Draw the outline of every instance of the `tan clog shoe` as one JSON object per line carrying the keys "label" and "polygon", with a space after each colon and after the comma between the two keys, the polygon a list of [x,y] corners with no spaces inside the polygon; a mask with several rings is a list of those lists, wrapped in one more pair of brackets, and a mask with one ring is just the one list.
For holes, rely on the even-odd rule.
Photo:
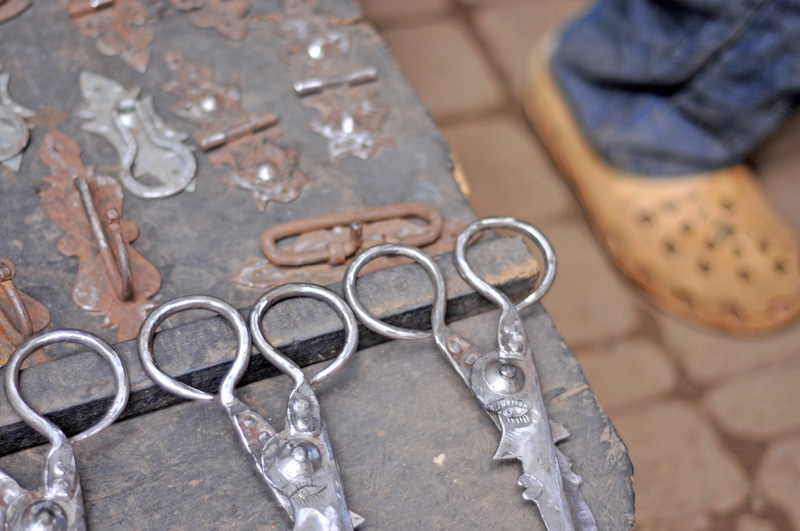
{"label": "tan clog shoe", "polygon": [[616,170],[602,159],[584,137],[550,70],[547,53],[541,48],[532,53],[524,99],[526,113],[563,174],[579,197],[596,234],[621,272],[663,306],[686,317],[736,333],[760,333],[780,327],[800,314],[800,246],[791,229],[776,214],[761,192],[751,171],[743,166],[679,177],[649,178]]}

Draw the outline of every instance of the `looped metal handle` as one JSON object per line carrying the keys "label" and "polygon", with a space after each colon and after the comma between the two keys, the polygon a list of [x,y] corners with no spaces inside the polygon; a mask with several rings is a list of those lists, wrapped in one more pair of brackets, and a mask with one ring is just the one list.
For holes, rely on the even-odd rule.
{"label": "looped metal handle", "polygon": [[254,304],[249,317],[250,330],[254,344],[265,358],[293,379],[296,387],[304,383],[306,379],[299,367],[292,361],[266,340],[260,323],[267,310],[274,304],[285,299],[301,297],[313,298],[327,303],[336,313],[342,321],[345,327],[345,344],[340,353],[335,360],[314,376],[310,381],[311,385],[323,382],[330,378],[341,370],[348,362],[356,350],[358,342],[358,326],[355,316],[349,306],[336,294],[326,288],[314,284],[304,283],[294,283],[278,286],[268,291]]}
{"label": "looped metal handle", "polygon": [[550,288],[555,278],[557,265],[555,253],[550,243],[540,231],[531,225],[510,217],[496,217],[477,220],[466,227],[457,238],[454,250],[456,268],[463,279],[482,295],[502,308],[509,302],[505,295],[482,279],[473,271],[466,258],[466,248],[474,235],[487,229],[506,229],[518,232],[530,238],[542,253],[545,261],[543,276],[536,289],[524,299],[515,305],[516,309],[521,310],[539,301]]}
{"label": "looped metal handle", "polygon": [[34,328],[30,314],[22,298],[13,281],[15,274],[15,267],[11,260],[0,258],[0,287],[4,291],[10,302],[17,319],[17,323],[9,323],[15,328],[17,333],[24,339],[30,338],[34,332]]}
{"label": "looped metal handle", "polygon": [[109,209],[106,213],[106,225],[111,235],[113,242],[113,252],[99,218],[88,184],[84,176],[75,177],[75,185],[85,209],[90,225],[92,233],[98,246],[99,252],[107,275],[118,298],[123,301],[130,299],[133,294],[133,274],[127,245],[121,232],[120,217],[117,209]]}
{"label": "looped metal handle", "polygon": [[217,397],[211,394],[194,388],[173,378],[162,371],[155,360],[153,350],[155,331],[164,320],[173,315],[187,310],[198,309],[211,311],[223,317],[232,327],[236,335],[237,347],[233,363],[221,382],[219,393],[219,400],[226,407],[231,405],[235,400],[233,393],[234,388],[243,375],[249,362],[251,347],[251,339],[245,320],[233,306],[218,298],[202,295],[179,297],[163,304],[154,310],[143,322],[138,339],[139,358],[146,373],[161,388],[175,395],[185,399],[213,402]]}
{"label": "looped metal handle", "polygon": [[116,351],[105,341],[89,333],[76,330],[57,330],[36,336],[21,344],[9,359],[5,367],[4,381],[6,394],[12,407],[23,421],[49,440],[53,445],[65,439],[62,430],[40,415],[28,405],[20,395],[19,386],[19,373],[21,365],[28,356],[40,349],[56,343],[67,342],[80,344],[98,353],[111,366],[117,389],[111,407],[96,424],[71,438],[72,442],[86,439],[98,433],[113,423],[123,411],[127,403],[130,391],[129,379],[123,363]]}
{"label": "looped metal handle", "polygon": [[356,256],[346,270],[343,283],[345,297],[358,318],[366,327],[375,332],[394,339],[423,339],[431,336],[431,332],[426,331],[414,330],[387,324],[374,317],[363,305],[358,298],[356,283],[358,273],[367,263],[380,256],[393,255],[399,255],[410,259],[422,266],[426,271],[434,286],[434,299],[432,309],[432,329],[434,335],[438,335],[444,326],[444,318],[446,306],[446,289],[444,277],[439,267],[429,255],[417,248],[400,244],[382,244],[368,249]]}

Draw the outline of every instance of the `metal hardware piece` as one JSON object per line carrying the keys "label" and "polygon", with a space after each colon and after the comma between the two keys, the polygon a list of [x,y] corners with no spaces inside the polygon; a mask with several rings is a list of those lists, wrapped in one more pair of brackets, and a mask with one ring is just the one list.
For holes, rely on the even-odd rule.
{"label": "metal hardware piece", "polygon": [[[130,245],[138,236],[138,226],[130,221],[121,221],[123,201],[122,186],[112,178],[100,175],[92,175],[93,169],[82,166],[80,145],[63,133],[54,128],[45,136],[39,150],[40,160],[49,167],[51,175],[43,180],[51,186],[40,192],[42,207],[46,214],[66,233],[57,244],[62,255],[79,257],[78,275],[72,295],[75,303],[86,311],[104,313],[103,327],[118,326],[117,339],[123,341],[136,337],[148,310],[156,305],[147,299],[159,292],[161,280],[158,270]],[[97,212],[106,214],[108,232],[112,235],[109,243]],[[107,214],[112,211],[117,213],[109,219]]]}
{"label": "metal hardware piece", "polygon": [[179,98],[178,102],[171,107],[171,111],[182,119],[197,124],[209,124],[210,128],[219,127],[228,120],[237,121],[247,117],[241,106],[241,90],[236,84],[224,85],[218,81],[211,66],[201,66],[187,59],[178,51],[171,51],[166,54],[165,59],[168,68],[172,73],[172,79],[162,85],[162,90]]}
{"label": "metal hardware piece", "polygon": [[[17,346],[48,325],[50,321],[50,314],[45,306],[19,291],[13,280],[16,273],[15,265],[10,259],[0,258],[0,292],[6,296],[0,298],[0,366],[4,365]],[[41,351],[34,354],[36,363],[41,363],[51,360]]]}
{"label": "metal hardware piece", "polygon": [[288,148],[282,148],[274,143],[282,133],[281,127],[272,127],[267,130],[226,145],[225,149],[211,153],[208,158],[212,164],[225,164],[233,169],[227,180],[234,186],[251,191],[257,207],[259,211],[264,211],[270,201],[285,203],[295,200],[303,188],[313,184],[312,179],[305,174],[300,167],[300,159],[301,149],[300,145],[294,145]]}
{"label": "metal hardware piece", "polygon": [[27,9],[31,4],[31,0],[0,0],[0,24],[17,16]]}
{"label": "metal hardware piece", "polygon": [[[261,246],[266,257],[274,264],[288,266],[298,266],[326,262],[335,265],[342,264],[348,258],[365,248],[382,243],[402,243],[415,246],[429,245],[441,235],[443,223],[442,215],[433,207],[419,203],[404,203],[393,205],[341,212],[285,223],[268,228],[261,237]],[[324,231],[327,241],[324,247],[304,245],[308,251],[294,249],[288,250],[277,245],[280,240],[292,237],[302,238],[318,231]],[[424,226],[408,221],[408,218],[419,218],[426,222]],[[403,220],[407,222],[401,225],[390,222]]]}
{"label": "metal hardware piece", "polygon": [[82,130],[102,136],[116,148],[120,161],[119,178],[124,187],[132,193],[142,198],[161,198],[171,196],[185,190],[192,191],[197,167],[195,158],[190,148],[182,143],[188,138],[187,134],[170,129],[155,112],[151,97],[141,97],[139,88],[126,89],[115,81],[90,72],[82,72],[80,76],[81,91],[84,101],[76,114],[86,121],[82,126]]}
{"label": "metal hardware piece", "polygon": [[317,0],[289,0],[284,2],[284,10],[282,14],[271,17],[277,24],[276,33],[285,41],[286,45],[283,52],[288,62],[294,65],[317,66],[332,58],[346,56],[350,51],[350,40],[347,31],[338,29],[326,19],[316,14]]}
{"label": "metal hardware piece", "polygon": [[[256,259],[247,263],[233,277],[234,282],[244,287],[264,289],[291,282],[312,282],[323,285],[329,285],[342,280],[348,260],[341,264],[334,265],[329,262],[305,265],[298,267],[276,265],[267,259]],[[407,219],[398,218],[361,225],[361,248],[406,238],[426,231],[429,227]],[[355,240],[356,227],[344,226],[301,233],[288,248],[282,248],[282,251],[304,257],[309,250],[324,251],[329,248],[333,240]],[[439,237],[427,245],[423,244],[424,250],[432,255],[450,252],[457,236],[465,226],[461,223],[444,222]],[[365,266],[363,272],[372,272],[401,265],[407,261],[401,257],[379,257]]]}
{"label": "metal hardware piece", "polygon": [[0,65],[0,165],[7,167],[14,172],[18,172],[22,162],[22,153],[29,141],[29,127],[25,120],[35,117],[35,112],[15,103],[10,97],[8,90],[10,78],[10,73],[2,73],[2,65]]}
{"label": "metal hardware piece", "polygon": [[262,130],[277,124],[278,120],[277,115],[270,113],[256,113],[249,116],[244,120],[222,131],[213,132],[203,136],[197,140],[197,143],[204,152],[214,149],[247,137],[251,137],[256,133]]}
{"label": "metal hardware piece", "polygon": [[248,27],[247,14],[251,8],[245,0],[170,0],[170,5],[175,9],[181,11],[189,11],[189,20],[195,26],[201,28],[214,28],[222,35],[234,41],[242,41],[246,35]]}
{"label": "metal hardware piece", "polygon": [[119,56],[130,66],[139,72],[145,72],[150,60],[150,53],[148,47],[154,37],[152,30],[146,25],[150,20],[146,7],[142,0],[71,0],[67,8],[73,20],[85,37],[97,39],[97,48],[100,53],[107,56]]}
{"label": "metal hardware piece", "polygon": [[[548,419],[530,346],[527,340],[518,311],[538,301],[550,287],[555,276],[556,258],[551,246],[537,229],[512,218],[488,218],[471,223],[459,236],[455,248],[455,265],[463,278],[479,293],[501,307],[497,350],[485,352],[445,325],[446,290],[441,270],[428,255],[416,248],[394,244],[387,244],[370,248],[358,255],[348,267],[343,284],[345,296],[360,321],[371,330],[394,339],[418,339],[433,336],[439,349],[458,373],[501,432],[501,440],[494,456],[496,460],[519,459],[524,470],[517,483],[523,490],[523,499],[535,502],[548,531],[597,531],[596,523],[578,488],[581,478],[571,470],[571,464],[566,456],[557,449],[556,443],[568,436],[567,430]],[[377,256],[401,255],[422,265],[435,285],[431,332],[416,331],[389,325],[373,317],[359,301],[356,289],[356,277],[363,266]],[[543,254],[546,264],[544,275],[537,288],[516,306],[501,292],[478,277],[466,261],[466,248],[473,235],[491,228],[501,228],[519,231],[531,238]]]}
{"label": "metal hardware piece", "polygon": [[[25,490],[11,477],[0,470],[0,489],[4,493],[0,500],[0,527],[12,531],[56,530],[65,531],[82,531],[86,529],[82,492],[73,449],[71,443],[83,440],[98,434],[117,419],[126,406],[130,391],[129,379],[122,360],[112,347],[102,340],[88,333],[74,330],[58,330],[33,337],[21,345],[10,358],[5,368],[4,381],[6,393],[12,408],[24,422],[46,438],[50,444],[45,463],[42,486],[32,491]],[[62,342],[77,343],[97,352],[111,367],[116,386],[116,392],[109,409],[97,423],[70,439],[57,427],[30,407],[20,395],[19,386],[19,372],[23,361],[34,352],[49,345]]]}
{"label": "metal hardware piece", "polygon": [[121,233],[120,218],[118,211],[112,208],[106,212],[106,226],[112,237],[114,245],[113,249],[109,243],[95,207],[89,187],[85,177],[77,176],[74,182],[87,215],[92,233],[104,266],[105,272],[119,300],[124,301],[130,299],[133,293],[133,275],[127,246]]}
{"label": "metal hardware piece", "polygon": [[[246,370],[251,353],[251,333],[244,319],[234,307],[217,298],[199,295],[178,298],[159,306],[143,323],[138,343],[140,361],[147,375],[161,388],[184,399],[217,402],[225,409],[242,445],[252,458],[259,474],[294,521],[296,530],[347,530],[353,528],[345,503],[339,475],[325,427],[320,416],[319,405],[310,385],[326,380],[342,369],[357,348],[357,323],[348,306],[337,296],[324,288],[308,285],[287,285],[266,294],[254,307],[250,319],[257,347],[268,360],[294,380],[295,384],[287,402],[285,430],[279,432],[261,415],[257,413],[235,397],[234,388]],[[153,346],[156,329],[168,317],[189,309],[203,309],[217,313],[231,325],[236,335],[237,347],[233,362],[220,383],[219,392],[215,395],[196,389],[169,376],[160,369],[154,357]],[[267,342],[260,331],[260,320],[270,305],[282,299],[297,296],[312,296],[330,304],[346,325],[346,344],[336,360],[308,382],[297,366]]]}
{"label": "metal hardware piece", "polygon": [[381,146],[390,146],[394,144],[393,139],[382,130],[389,113],[389,107],[377,105],[374,100],[377,92],[366,87],[355,87],[349,88],[341,87],[334,90],[328,90],[316,95],[304,98],[302,104],[307,107],[316,109],[320,113],[319,117],[312,120],[309,125],[311,129],[328,140],[328,150],[331,161],[335,162],[348,153],[365,161],[375,155]]}
{"label": "metal hardware piece", "polygon": [[320,92],[326,89],[343,86],[353,86],[374,81],[377,79],[377,68],[373,67],[366,67],[342,75],[323,78],[313,78],[296,82],[292,85],[297,95],[304,96]]}

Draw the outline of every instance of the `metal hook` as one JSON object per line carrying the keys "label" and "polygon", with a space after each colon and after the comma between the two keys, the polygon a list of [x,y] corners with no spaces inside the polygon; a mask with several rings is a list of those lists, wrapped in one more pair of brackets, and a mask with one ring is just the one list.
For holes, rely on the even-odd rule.
{"label": "metal hook", "polygon": [[236,335],[237,347],[233,363],[221,382],[218,398],[224,407],[229,408],[235,401],[233,390],[245,372],[250,358],[251,346],[250,335],[245,320],[234,307],[222,300],[211,296],[197,295],[177,298],[161,305],[146,318],[142,325],[138,340],[139,357],[146,373],[154,382],[164,389],[182,398],[209,402],[217,399],[215,395],[196,389],[173,378],[162,371],[155,360],[153,350],[155,331],[164,320],[177,313],[193,309],[208,310],[218,314],[230,323]]}
{"label": "metal hook", "polygon": [[92,233],[98,246],[100,255],[107,275],[119,299],[123,301],[130,299],[133,294],[133,274],[128,249],[121,231],[119,212],[113,208],[106,211],[106,226],[111,234],[115,252],[112,251],[95,207],[89,187],[85,177],[79,176],[73,181],[79,194],[89,220]]}
{"label": "metal hook", "polygon": [[466,248],[474,235],[487,229],[506,229],[515,231],[529,237],[535,244],[541,252],[545,261],[543,277],[536,289],[524,299],[515,305],[518,311],[524,309],[540,300],[549,289],[555,279],[557,264],[556,256],[552,246],[545,236],[537,229],[531,225],[511,217],[496,217],[477,220],[466,227],[457,238],[454,249],[455,263],[457,270],[464,280],[478,292],[502,308],[506,307],[508,300],[506,296],[478,276],[472,269],[466,259]]}
{"label": "metal hook", "polygon": [[293,283],[278,286],[266,292],[254,305],[249,316],[250,331],[255,345],[265,358],[293,379],[296,388],[307,381],[299,367],[270,343],[265,337],[260,323],[267,310],[276,303],[282,300],[299,297],[310,297],[327,303],[336,313],[344,324],[346,337],[345,344],[341,352],[334,361],[314,376],[310,381],[311,385],[323,382],[337,373],[346,365],[357,348],[358,340],[358,324],[352,310],[338,295],[324,287],[308,283]]}
{"label": "metal hook", "polygon": [[392,255],[399,255],[415,261],[425,269],[435,287],[432,309],[432,327],[434,336],[441,336],[445,327],[444,318],[446,307],[446,289],[444,277],[439,267],[433,259],[426,253],[417,248],[400,244],[382,244],[368,249],[356,256],[346,270],[343,282],[343,288],[346,299],[359,319],[366,327],[375,332],[394,339],[421,339],[430,337],[432,332],[407,329],[387,324],[374,317],[363,305],[358,298],[356,284],[358,272],[369,262],[381,256]]}
{"label": "metal hook", "polygon": [[34,327],[28,310],[23,301],[19,292],[13,282],[15,274],[15,268],[13,262],[7,259],[0,258],[0,286],[10,301],[16,315],[19,327],[13,324],[17,332],[24,339],[30,338],[34,332]]}
{"label": "metal hook", "polygon": [[117,419],[126,406],[130,390],[128,376],[124,365],[120,357],[108,343],[90,333],[77,330],[57,330],[32,337],[18,347],[9,359],[4,370],[5,390],[12,407],[22,420],[54,444],[66,438],[61,430],[30,407],[19,394],[19,371],[24,360],[30,355],[38,350],[50,345],[63,342],[76,343],[84,346],[98,353],[110,365],[116,384],[117,390],[110,408],[96,424],[71,438],[73,442],[83,440],[95,435],[109,426]]}

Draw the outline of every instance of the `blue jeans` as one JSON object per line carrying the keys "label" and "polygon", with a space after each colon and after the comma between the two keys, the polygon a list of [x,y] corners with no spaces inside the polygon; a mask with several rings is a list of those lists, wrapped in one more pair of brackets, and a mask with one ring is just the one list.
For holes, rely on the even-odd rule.
{"label": "blue jeans", "polygon": [[651,175],[676,175],[716,169],[741,162],[754,147],[773,131],[800,102],[800,0],[601,0],[586,14],[565,28],[552,63],[553,71],[591,144],[614,166],[629,172]]}

